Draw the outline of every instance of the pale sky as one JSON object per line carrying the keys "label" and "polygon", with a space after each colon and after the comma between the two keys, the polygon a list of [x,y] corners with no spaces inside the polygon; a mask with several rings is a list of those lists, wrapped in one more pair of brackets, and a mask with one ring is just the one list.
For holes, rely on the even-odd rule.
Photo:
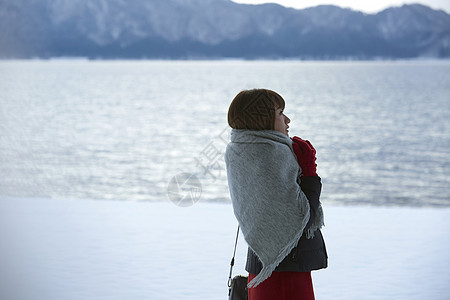
{"label": "pale sky", "polygon": [[251,4],[272,3],[276,3],[288,7],[293,7],[298,9],[325,4],[332,4],[337,6],[350,8],[368,13],[375,13],[391,6],[400,6],[404,4],[419,3],[430,7],[434,9],[441,9],[450,14],[450,0],[423,0],[413,1],[391,0],[379,0],[375,1],[355,0],[332,0],[328,1],[314,0],[274,0],[270,1],[258,0],[233,0],[234,2]]}

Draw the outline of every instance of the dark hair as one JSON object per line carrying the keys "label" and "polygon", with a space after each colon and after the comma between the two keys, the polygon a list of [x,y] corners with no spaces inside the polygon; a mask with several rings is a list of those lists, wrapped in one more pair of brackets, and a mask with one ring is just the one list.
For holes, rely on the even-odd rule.
{"label": "dark hair", "polygon": [[284,109],[285,105],[284,99],[277,93],[273,91],[265,89],[254,89],[250,90],[244,90],[237,94],[230,105],[228,112],[228,122],[229,126],[235,129],[266,130],[274,130],[275,114],[275,110],[278,108]]}

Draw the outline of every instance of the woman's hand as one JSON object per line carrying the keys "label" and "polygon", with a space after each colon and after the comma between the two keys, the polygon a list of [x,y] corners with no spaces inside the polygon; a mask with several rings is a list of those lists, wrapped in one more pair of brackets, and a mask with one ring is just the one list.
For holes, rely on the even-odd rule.
{"label": "woman's hand", "polygon": [[316,151],[312,145],[308,140],[304,140],[296,136],[292,137],[293,143],[293,150],[297,157],[298,162],[302,170],[302,176],[308,177],[311,176],[318,176],[316,170],[317,164],[315,163],[316,159]]}

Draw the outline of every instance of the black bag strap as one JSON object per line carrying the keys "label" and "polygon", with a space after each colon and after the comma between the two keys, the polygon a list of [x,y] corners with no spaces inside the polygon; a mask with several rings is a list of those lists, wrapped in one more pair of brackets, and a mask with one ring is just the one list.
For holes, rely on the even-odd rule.
{"label": "black bag strap", "polygon": [[228,287],[231,288],[232,278],[232,271],[234,264],[235,260],[235,256],[237,245],[239,233],[239,226],[238,224],[237,230],[235,242],[233,256],[230,263],[230,271],[228,281]]}

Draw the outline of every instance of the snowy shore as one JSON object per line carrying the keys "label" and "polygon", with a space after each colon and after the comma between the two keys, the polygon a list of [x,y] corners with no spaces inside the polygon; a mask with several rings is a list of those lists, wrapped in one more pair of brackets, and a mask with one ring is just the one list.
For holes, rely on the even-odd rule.
{"label": "snowy shore", "polygon": [[[0,198],[0,299],[56,299],[226,299],[229,262],[232,254],[236,225],[231,205],[199,203],[191,207],[181,208],[169,203],[71,200]],[[316,299],[450,299],[450,293],[450,209],[420,208],[399,208],[324,206],[326,226],[323,231],[329,255],[329,268],[312,273]],[[241,237],[236,260],[235,274],[244,272],[246,244]]]}

